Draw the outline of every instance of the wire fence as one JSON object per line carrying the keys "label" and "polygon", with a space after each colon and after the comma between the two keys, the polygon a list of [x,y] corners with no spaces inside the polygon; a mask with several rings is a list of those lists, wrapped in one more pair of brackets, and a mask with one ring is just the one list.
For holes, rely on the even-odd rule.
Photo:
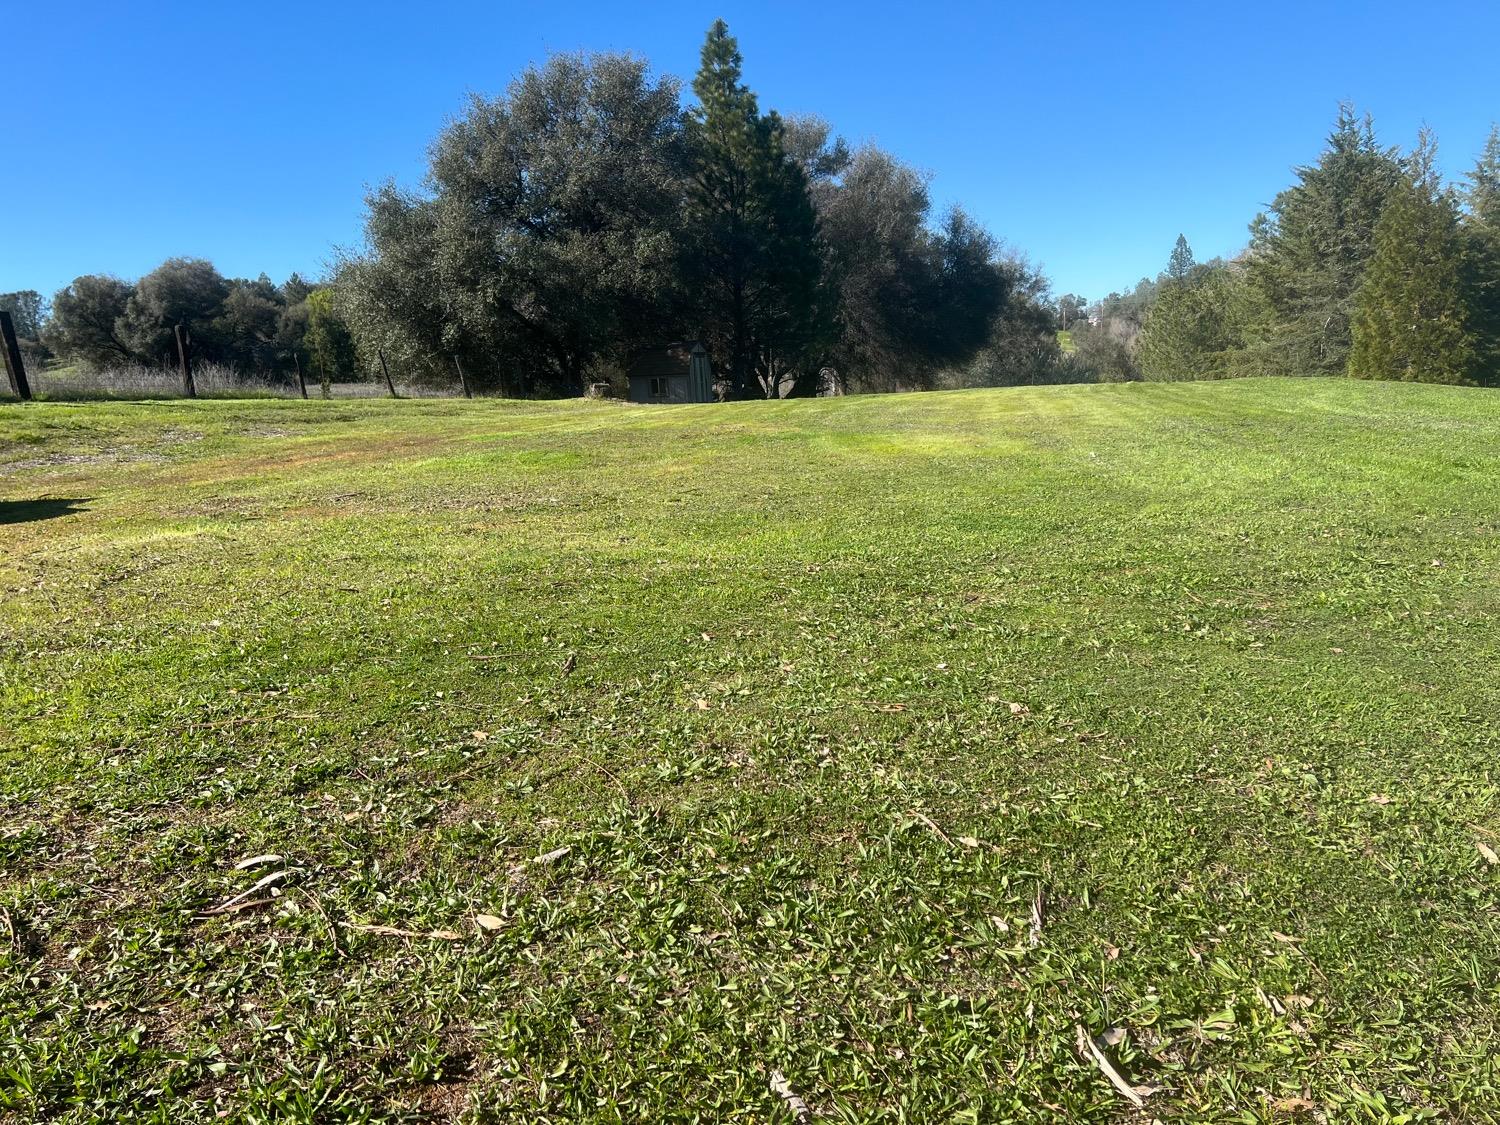
{"label": "wire fence", "polygon": [[[45,399],[151,399],[184,397],[183,376],[179,367],[126,365],[95,369],[80,367],[27,366],[32,394]],[[225,365],[205,363],[193,366],[193,380],[197,397],[240,398],[302,398],[302,392],[294,377],[275,378],[247,373]],[[356,399],[388,397],[390,392],[384,381],[324,383],[308,380],[307,398]],[[445,398],[462,397],[461,387],[397,384],[394,390],[403,398]],[[8,394],[10,388],[0,377],[0,394]]]}

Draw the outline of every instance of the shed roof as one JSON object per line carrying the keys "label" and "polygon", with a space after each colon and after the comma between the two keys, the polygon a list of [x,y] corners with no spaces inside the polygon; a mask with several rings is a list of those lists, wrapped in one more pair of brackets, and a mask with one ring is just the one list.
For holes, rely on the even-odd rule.
{"label": "shed roof", "polygon": [[706,352],[701,341],[688,340],[641,349],[631,359],[626,371],[629,377],[687,376],[690,370],[691,356],[698,352]]}

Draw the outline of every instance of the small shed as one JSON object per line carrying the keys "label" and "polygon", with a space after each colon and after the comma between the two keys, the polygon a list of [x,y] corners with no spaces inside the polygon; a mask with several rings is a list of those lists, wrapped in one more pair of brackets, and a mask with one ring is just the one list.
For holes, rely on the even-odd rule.
{"label": "small shed", "polygon": [[715,401],[714,377],[708,351],[701,341],[693,340],[641,350],[632,360],[627,370],[629,386],[628,400],[637,403],[702,403]]}

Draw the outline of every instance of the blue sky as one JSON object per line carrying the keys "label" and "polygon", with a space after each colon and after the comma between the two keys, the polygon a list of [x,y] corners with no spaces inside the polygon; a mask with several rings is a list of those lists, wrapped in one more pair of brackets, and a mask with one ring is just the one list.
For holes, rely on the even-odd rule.
{"label": "blue sky", "polygon": [[226,275],[320,273],[334,246],[358,244],[363,189],[388,177],[419,183],[428,142],[471,92],[498,93],[524,64],[557,50],[632,50],[658,70],[690,77],[706,25],[721,14],[742,43],[748,80],[768,108],[822,114],[852,141],[871,139],[931,173],[935,201],[961,202],[995,232],[1045,267],[1056,288],[1095,298],[1161,269],[1180,230],[1202,259],[1243,246],[1248,221],[1318,150],[1342,98],[1372,112],[1383,140],[1409,146],[1423,121],[1437,130],[1446,171],[1467,170],[1500,110],[1500,4],[1465,3],[1072,4],[740,3],[350,4],[332,3],[32,3],[9,8],[0,83],[10,169],[0,176],[0,289],[35,288],[48,294],[85,271],[137,276],[172,254],[210,257]]}

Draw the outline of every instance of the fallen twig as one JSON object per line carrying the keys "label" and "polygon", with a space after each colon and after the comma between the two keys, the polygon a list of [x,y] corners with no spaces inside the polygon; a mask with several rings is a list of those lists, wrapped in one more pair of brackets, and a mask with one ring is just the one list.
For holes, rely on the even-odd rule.
{"label": "fallen twig", "polygon": [[908,814],[927,827],[936,835],[951,847],[955,847],[954,843],[951,838],[946,835],[939,826],[928,817],[922,813],[917,811],[913,811]]}
{"label": "fallen twig", "polygon": [[243,716],[213,721],[188,724],[188,729],[209,729],[263,722],[273,722],[285,720],[312,720],[321,717],[315,714],[307,713],[291,713],[280,715],[265,715]]}
{"label": "fallen twig", "polygon": [[263,906],[270,905],[277,900],[273,897],[225,903],[198,914],[200,918],[238,913],[247,910]]}
{"label": "fallen twig", "polygon": [[1144,1107],[1144,1099],[1141,1093],[1124,1078],[1116,1069],[1094,1040],[1081,1025],[1075,1025],[1077,1043],[1080,1053],[1091,1057],[1097,1066],[1118,1092],[1138,1108]]}
{"label": "fallen twig", "polygon": [[[283,868],[265,876],[243,892],[228,899],[220,905],[201,912],[199,917],[203,917],[232,912],[246,908],[243,904],[256,893],[274,885],[287,877],[289,872]],[[254,904],[262,905],[273,900],[269,898]]]}
{"label": "fallen twig", "polygon": [[792,1089],[784,1075],[779,1071],[772,1071],[769,1077],[769,1082],[771,1090],[783,1099],[798,1122],[806,1122],[810,1120],[812,1115],[808,1106]]}
{"label": "fallen twig", "polygon": [[337,954],[344,957],[346,953],[339,938],[337,927],[329,917],[318,898],[302,888],[294,888],[312,904],[327,926],[331,942]]}
{"label": "fallen twig", "polygon": [[357,931],[376,935],[451,941],[462,940],[462,935],[454,931],[447,930],[417,931],[392,926],[375,924],[343,923],[346,928]]}

